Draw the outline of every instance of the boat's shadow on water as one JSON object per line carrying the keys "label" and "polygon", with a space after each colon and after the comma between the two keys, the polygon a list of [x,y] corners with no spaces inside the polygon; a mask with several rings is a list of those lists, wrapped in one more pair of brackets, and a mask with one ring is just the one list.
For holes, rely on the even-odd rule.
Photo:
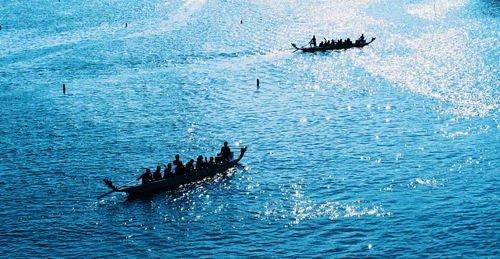
{"label": "boat's shadow on water", "polygon": [[154,200],[163,199],[172,200],[176,200],[187,195],[192,195],[204,190],[213,189],[223,188],[223,186],[229,185],[230,181],[237,172],[243,171],[244,165],[239,164],[234,167],[229,169],[225,172],[211,176],[205,178],[199,181],[190,183],[184,184],[172,189],[167,189],[153,193],[149,194],[139,195],[130,195],[125,198],[124,202],[150,202]]}

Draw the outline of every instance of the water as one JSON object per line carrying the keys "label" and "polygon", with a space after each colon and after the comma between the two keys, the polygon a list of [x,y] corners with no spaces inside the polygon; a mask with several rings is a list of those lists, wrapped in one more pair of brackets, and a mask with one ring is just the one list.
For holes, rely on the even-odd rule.
{"label": "water", "polygon": [[[289,257],[493,257],[500,253],[499,156],[499,2],[486,0],[418,1],[369,0],[347,1],[150,1],[0,0],[0,172],[0,254],[5,257],[96,257],[103,256],[136,257],[240,256]],[[249,148],[241,166],[222,176],[143,199],[128,201],[123,194],[113,194],[97,202],[96,197],[108,191],[100,179],[107,178],[118,184],[128,182],[147,168],[170,162],[178,152],[185,161],[200,154],[211,155],[217,151],[226,139],[234,150],[246,144]],[[314,33],[319,38],[354,38],[362,33],[377,40],[364,49],[312,54],[292,53],[290,42],[305,44]],[[67,85],[67,95],[62,94],[62,83]],[[261,83],[258,91],[254,82],[259,78]]]}

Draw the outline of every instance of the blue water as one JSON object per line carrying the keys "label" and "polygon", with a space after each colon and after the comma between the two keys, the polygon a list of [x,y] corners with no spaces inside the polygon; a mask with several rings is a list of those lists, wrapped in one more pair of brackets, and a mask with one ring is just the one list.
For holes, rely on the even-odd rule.
{"label": "blue water", "polygon": [[[5,257],[217,257],[424,257],[494,257],[500,254],[499,169],[500,165],[499,102],[499,1],[490,0],[447,0],[267,1],[143,0],[131,1],[93,0],[0,0],[0,256]],[[240,166],[221,176],[142,199],[130,200],[118,192],[99,200],[95,199],[108,190],[100,179],[107,178],[120,185],[134,179],[147,168],[171,162],[177,152],[183,160],[216,153],[226,139],[234,150],[243,145],[250,147]],[[325,53],[292,53],[291,41],[303,46],[314,33],[319,38],[357,38],[361,33],[377,39],[367,48]],[[67,85],[67,95],[62,95],[62,83]],[[254,83],[258,77],[261,83],[259,90]]]}

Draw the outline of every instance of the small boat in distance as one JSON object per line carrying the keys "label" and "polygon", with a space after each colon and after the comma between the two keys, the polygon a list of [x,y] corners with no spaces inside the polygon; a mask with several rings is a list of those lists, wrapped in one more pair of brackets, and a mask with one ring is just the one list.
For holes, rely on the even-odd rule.
{"label": "small boat in distance", "polygon": [[173,189],[187,183],[195,182],[214,175],[225,172],[229,169],[237,165],[238,163],[243,157],[248,147],[244,147],[240,149],[240,154],[237,159],[233,159],[233,152],[232,152],[229,160],[225,162],[224,161],[217,163],[215,167],[208,167],[179,175],[173,175],[167,178],[163,178],[159,180],[149,182],[145,184],[140,184],[132,186],[127,186],[127,184],[119,187],[114,186],[111,181],[105,179],[103,180],[108,187],[112,189],[111,191],[99,197],[99,199],[113,192],[125,192],[132,196],[139,196],[151,194],[164,190]]}
{"label": "small boat in distance", "polygon": [[370,41],[366,42],[363,42],[357,41],[353,43],[349,44],[334,44],[318,46],[304,47],[305,46],[299,47],[297,47],[297,45],[293,43],[290,44],[297,50],[294,51],[312,52],[325,51],[334,50],[338,50],[354,48],[360,48],[368,45],[373,42],[376,38],[374,36]]}

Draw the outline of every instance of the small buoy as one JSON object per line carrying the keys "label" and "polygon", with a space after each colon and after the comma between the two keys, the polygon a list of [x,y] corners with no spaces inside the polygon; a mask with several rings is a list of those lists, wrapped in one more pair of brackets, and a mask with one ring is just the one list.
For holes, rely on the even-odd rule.
{"label": "small buoy", "polygon": [[128,26],[128,24],[126,22],[125,25],[126,29]]}
{"label": "small buoy", "polygon": [[0,29],[1,31],[2,27],[0,24]]}
{"label": "small buoy", "polygon": [[63,94],[67,93],[66,92],[66,87],[64,83],[63,85]]}
{"label": "small buoy", "polygon": [[240,24],[244,23],[242,22],[244,21],[240,20]]}
{"label": "small buoy", "polygon": [[257,77],[256,81],[257,89],[261,88],[260,87],[260,81]]}

